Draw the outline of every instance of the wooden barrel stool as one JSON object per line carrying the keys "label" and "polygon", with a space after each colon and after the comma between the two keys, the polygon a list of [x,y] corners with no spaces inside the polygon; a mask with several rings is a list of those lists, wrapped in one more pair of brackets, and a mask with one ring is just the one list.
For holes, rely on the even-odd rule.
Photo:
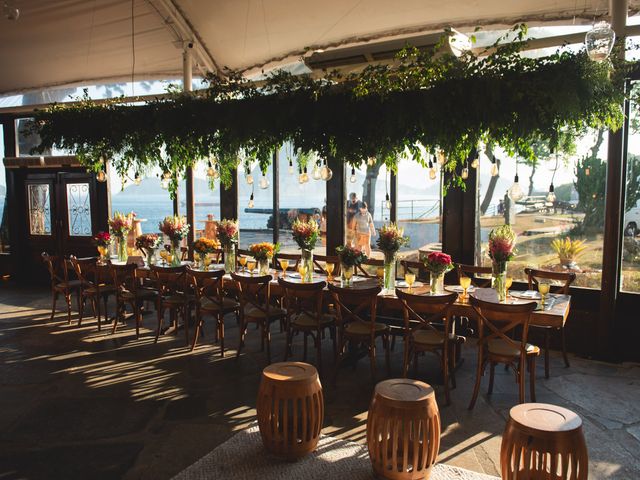
{"label": "wooden barrel stool", "polygon": [[588,455],[582,429],[582,420],[578,415],[568,409],[553,405],[540,403],[527,403],[513,407],[503,435],[501,447],[501,471],[503,480],[588,480]]}
{"label": "wooden barrel stool", "polygon": [[375,474],[385,479],[400,480],[428,479],[438,454],[440,442],[440,418],[433,388],[424,382],[408,379],[391,379],[377,383],[368,413],[367,428],[367,441],[369,454]]}
{"label": "wooden barrel stool", "polygon": [[314,366],[300,362],[282,362],[272,364],[264,369],[257,399],[257,413],[259,428],[265,448],[271,453],[292,460],[299,458],[315,450],[318,443],[323,422],[324,408],[323,393],[317,370]]}

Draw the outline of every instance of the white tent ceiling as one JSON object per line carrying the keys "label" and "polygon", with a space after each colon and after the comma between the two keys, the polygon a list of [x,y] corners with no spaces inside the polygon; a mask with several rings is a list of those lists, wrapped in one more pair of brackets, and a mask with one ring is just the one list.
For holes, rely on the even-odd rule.
{"label": "white tent ceiling", "polygon": [[[85,85],[115,81],[131,81],[133,72],[136,80],[180,77],[182,70],[182,42],[194,40],[196,73],[223,67],[243,70],[277,66],[297,60],[307,48],[319,49],[377,39],[440,30],[448,25],[468,32],[476,26],[508,26],[524,21],[532,25],[555,23],[590,23],[595,16],[607,15],[609,0],[459,0],[455,1],[427,0],[148,0],[8,0],[20,9],[20,18],[14,22],[0,16],[0,94],[16,93],[58,85]],[[640,0],[629,0],[630,11],[637,11]]]}

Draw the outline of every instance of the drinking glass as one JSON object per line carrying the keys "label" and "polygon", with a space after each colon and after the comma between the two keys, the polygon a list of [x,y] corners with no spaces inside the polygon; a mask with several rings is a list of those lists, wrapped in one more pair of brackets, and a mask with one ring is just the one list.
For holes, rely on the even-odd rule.
{"label": "drinking glass", "polygon": [[468,294],[467,291],[471,284],[471,278],[467,276],[461,276],[459,281],[460,285],[460,286],[463,290],[463,297],[464,299],[468,298]]}
{"label": "drinking glass", "polygon": [[279,263],[281,267],[282,271],[283,278],[286,278],[286,274],[289,264],[289,260],[287,259],[279,259]]}
{"label": "drinking glass", "polygon": [[509,296],[509,290],[511,287],[513,282],[513,278],[511,277],[506,277],[505,281],[506,295],[508,298]]}
{"label": "drinking glass", "polygon": [[306,266],[302,263],[298,266],[298,273],[299,273],[301,278],[301,282],[304,283],[305,279],[305,275],[307,270]]}
{"label": "drinking glass", "polygon": [[200,254],[198,252],[194,252],[193,258],[194,256],[194,262],[197,264],[200,260]]}
{"label": "drinking glass", "polygon": [[538,290],[541,296],[541,304],[544,305],[546,300],[546,297],[550,290],[550,284],[547,282],[539,282],[538,285]]}
{"label": "drinking glass", "polygon": [[251,275],[253,275],[254,270],[256,266],[256,262],[253,260],[246,260],[247,267]]}
{"label": "drinking glass", "polygon": [[168,253],[166,250],[161,250],[159,253],[161,258],[163,261],[163,265],[166,265],[167,261],[167,257]]}
{"label": "drinking glass", "polygon": [[174,261],[173,260],[174,255],[170,254],[172,253],[167,252],[165,258],[166,256],[166,261],[169,265],[170,264]]}
{"label": "drinking glass", "polygon": [[412,290],[412,286],[415,282],[416,277],[415,273],[407,272],[406,272],[404,277],[407,284],[409,288],[407,289],[410,291]]}
{"label": "drinking glass", "polygon": [[376,275],[378,279],[380,284],[382,285],[384,280],[384,267],[378,267],[376,270]]}
{"label": "drinking glass", "polygon": [[328,281],[332,281],[332,274],[334,270],[335,266],[334,263],[327,262],[326,264],[325,262],[325,271],[327,272],[328,280]]}
{"label": "drinking glass", "polygon": [[207,271],[212,261],[212,259],[210,255],[206,254],[204,257],[204,266]]}
{"label": "drinking glass", "polygon": [[240,256],[238,260],[240,264],[242,267],[242,271],[246,271],[247,257],[243,256]]}

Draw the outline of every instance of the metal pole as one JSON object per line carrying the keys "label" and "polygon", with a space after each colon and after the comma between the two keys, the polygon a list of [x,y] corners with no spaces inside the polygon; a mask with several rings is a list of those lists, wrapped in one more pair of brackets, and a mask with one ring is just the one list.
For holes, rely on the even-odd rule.
{"label": "metal pole", "polygon": [[[188,167],[185,172],[186,206],[186,211],[187,221],[191,226],[187,239],[188,246],[191,247],[195,240],[195,231],[196,227],[195,214],[194,187],[194,176],[193,167]],[[193,43],[189,42],[185,44],[183,55],[183,88],[184,92],[192,92],[192,55]],[[189,258],[192,259],[193,253],[190,247],[189,254]]]}

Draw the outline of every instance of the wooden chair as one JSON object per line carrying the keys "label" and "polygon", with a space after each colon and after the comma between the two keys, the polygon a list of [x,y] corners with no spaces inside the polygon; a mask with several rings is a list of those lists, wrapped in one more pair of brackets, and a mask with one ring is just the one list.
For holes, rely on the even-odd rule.
{"label": "wooden chair", "polygon": [[68,324],[71,324],[71,295],[75,292],[77,299],[78,310],[79,309],[81,300],[80,294],[81,280],[69,280],[69,270],[67,261],[59,257],[47,254],[45,251],[40,255],[49,272],[51,282],[52,304],[52,308],[50,320],[53,321],[56,311],[56,306],[57,300],[60,295],[64,296],[67,306],[67,312]]}
{"label": "wooden chair", "polygon": [[168,267],[163,267],[150,265],[151,277],[159,294],[156,299],[156,307],[158,324],[154,343],[157,344],[163,323],[165,310],[169,310],[170,316],[170,322],[174,327],[177,334],[178,328],[178,317],[182,314],[185,333],[186,344],[189,345],[189,331],[190,307],[194,297],[188,294],[187,290],[186,273],[186,266]]}
{"label": "wooden chair", "polygon": [[[523,403],[525,399],[525,370],[528,366],[530,374],[530,391],[531,401],[535,403],[535,359],[541,351],[537,346],[527,343],[529,323],[531,315],[537,306],[536,302],[531,302],[519,304],[504,304],[483,301],[471,295],[470,300],[478,320],[478,360],[475,386],[469,408],[473,410],[479,391],[481,382],[487,363],[491,366],[488,393],[491,394],[493,389],[495,368],[495,364],[505,364],[513,368],[519,388],[519,403]],[[515,340],[511,338],[517,329],[521,329],[521,340]]]}
{"label": "wooden chair", "polygon": [[416,273],[416,279],[417,279],[423,282],[429,282],[430,277],[429,272],[423,262],[417,261],[413,261],[402,259],[400,263],[405,274],[409,270],[414,273]]}
{"label": "wooden chair", "polygon": [[[370,278],[377,278],[377,269],[384,266],[384,260],[378,259],[369,258],[361,264],[354,267],[355,268],[354,272],[359,275],[361,275]],[[366,268],[367,267],[372,267],[373,272]]]}
{"label": "wooden chair", "polygon": [[378,286],[361,288],[350,288],[329,284],[328,287],[333,297],[335,306],[337,323],[339,334],[338,357],[335,368],[334,381],[339,367],[345,356],[345,347],[348,341],[353,345],[365,344],[368,349],[372,377],[375,382],[376,366],[376,339],[381,337],[385,351],[386,365],[390,375],[390,353],[389,328],[386,324],[376,323],[377,301],[382,287]]}
{"label": "wooden chair", "polygon": [[98,266],[96,258],[91,258],[79,259],[74,256],[70,256],[70,261],[77,276],[81,283],[80,290],[79,317],[78,326],[80,326],[83,319],[85,302],[90,299],[98,324],[98,331],[101,331],[101,309],[100,300],[103,300],[105,312],[105,320],[108,319],[107,309],[108,301],[108,297],[115,294],[115,286],[107,281],[108,273],[107,266]]}
{"label": "wooden chair", "polygon": [[[576,280],[576,274],[572,272],[554,272],[525,268],[525,273],[528,278],[528,288],[532,290],[536,289],[540,279],[556,280],[564,283],[561,285],[552,285],[550,289],[552,293],[556,293],[569,295],[571,284]],[[566,349],[565,326],[563,321],[561,326],[556,327],[531,324],[531,327],[544,329],[545,371],[545,378],[549,379],[549,373],[550,367],[549,362],[550,358],[549,354],[550,332],[553,328],[559,330],[561,335],[561,345],[564,362],[566,367],[570,367],[570,365]]]}
{"label": "wooden chair", "polygon": [[[459,281],[462,276],[470,277],[472,285],[477,288],[490,288],[492,281],[491,276],[493,272],[491,267],[476,266],[472,265],[456,264],[456,270]],[[483,275],[483,277],[479,277],[478,275]]]}
{"label": "wooden chair", "polygon": [[115,288],[116,306],[116,318],[113,325],[112,334],[115,334],[118,322],[120,320],[124,321],[126,305],[128,304],[132,307],[136,329],[136,339],[139,339],[139,329],[142,322],[142,309],[144,302],[155,302],[158,293],[156,290],[142,286],[141,279],[137,274],[138,265],[134,264],[116,265],[111,264],[111,271]]}
{"label": "wooden chair", "polygon": [[278,283],[283,288],[286,310],[287,341],[285,349],[284,362],[292,355],[292,344],[293,336],[302,333],[304,346],[303,355],[303,361],[307,362],[307,337],[311,335],[317,352],[317,367],[322,377],[322,347],[321,342],[325,330],[329,329],[331,338],[333,342],[334,358],[336,353],[336,339],[335,316],[325,313],[324,306],[324,290],[327,282],[302,283],[292,282],[279,278]]}
{"label": "wooden chair", "polygon": [[196,271],[189,267],[187,270],[188,277],[195,296],[195,305],[196,329],[193,340],[191,351],[194,350],[204,323],[204,316],[209,315],[213,316],[216,322],[216,333],[214,341],[220,341],[221,350],[219,355],[224,358],[224,316],[229,313],[235,313],[237,318],[239,314],[240,304],[233,299],[224,296],[223,287],[223,278],[225,274],[224,270],[206,271]]}
{"label": "wooden chair", "polygon": [[239,275],[232,271],[231,277],[237,283],[240,303],[240,340],[237,352],[237,357],[239,357],[244,344],[245,337],[249,323],[255,323],[261,330],[261,350],[263,352],[266,344],[268,362],[271,363],[271,348],[270,344],[271,340],[270,327],[271,323],[275,321],[281,321],[286,317],[286,312],[281,308],[271,304],[271,288],[270,283],[272,279],[272,275],[256,276]]}
{"label": "wooden chair", "polygon": [[280,266],[279,260],[284,259],[289,260],[289,265],[287,271],[297,271],[297,269],[301,259],[301,254],[278,253],[272,263],[275,270],[282,270]]}
{"label": "wooden chair", "polygon": [[450,405],[449,377],[451,373],[452,385],[455,389],[455,377],[453,369],[453,352],[451,347],[457,343],[463,343],[466,338],[453,335],[451,331],[452,326],[450,308],[457,299],[457,294],[453,293],[446,295],[430,296],[410,293],[402,289],[397,289],[396,293],[403,306],[405,337],[404,359],[403,366],[403,377],[407,376],[410,359],[413,355],[414,369],[414,378],[417,374],[418,355],[425,352],[434,353],[440,359],[445,394],[446,404]]}
{"label": "wooden chair", "polygon": [[217,248],[213,250],[213,251],[210,255],[212,259],[212,263],[219,264],[223,263],[224,261],[224,250],[221,248]]}
{"label": "wooden chair", "polygon": [[338,277],[340,274],[340,260],[338,256],[316,255],[314,253],[314,268],[315,272],[320,273],[326,275],[327,273],[325,267],[326,263],[334,263],[334,269],[332,273],[332,277]]}

